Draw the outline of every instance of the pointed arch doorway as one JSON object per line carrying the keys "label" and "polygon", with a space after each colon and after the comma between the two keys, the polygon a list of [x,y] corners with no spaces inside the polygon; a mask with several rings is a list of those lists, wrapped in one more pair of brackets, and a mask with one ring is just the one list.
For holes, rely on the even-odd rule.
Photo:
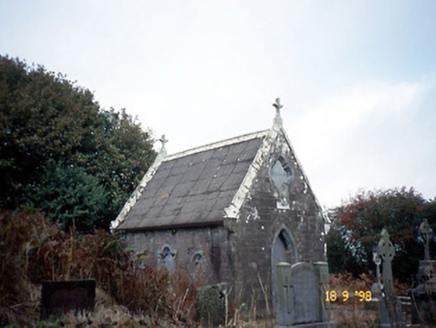
{"label": "pointed arch doorway", "polygon": [[296,264],[298,256],[296,245],[293,237],[289,229],[283,224],[276,232],[273,241],[271,251],[271,282],[272,300],[275,313],[277,314],[278,307],[277,300],[277,275],[276,268],[278,263],[282,262],[286,262],[292,264]]}

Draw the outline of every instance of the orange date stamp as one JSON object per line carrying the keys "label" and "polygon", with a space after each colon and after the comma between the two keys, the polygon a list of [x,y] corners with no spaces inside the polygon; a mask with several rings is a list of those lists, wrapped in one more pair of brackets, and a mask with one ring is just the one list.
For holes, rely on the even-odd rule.
{"label": "orange date stamp", "polygon": [[[346,290],[340,292],[333,290],[329,290],[325,292],[325,301],[328,302],[340,302],[338,301],[346,302],[351,299],[350,298],[350,294],[351,293]],[[356,290],[355,292],[354,290],[354,299],[356,299],[360,302],[370,302],[372,299],[372,295],[371,291]]]}

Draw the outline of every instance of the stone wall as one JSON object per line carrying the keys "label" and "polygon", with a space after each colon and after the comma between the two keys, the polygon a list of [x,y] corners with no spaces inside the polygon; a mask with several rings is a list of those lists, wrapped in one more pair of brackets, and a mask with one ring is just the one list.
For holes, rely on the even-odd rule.
{"label": "stone wall", "polygon": [[[283,227],[287,228],[291,240],[289,249],[285,249],[286,262],[293,263],[303,261],[308,262],[325,261],[324,246],[324,223],[321,212],[304,176],[300,170],[292,153],[276,148],[271,155],[269,161],[260,169],[258,177],[250,190],[250,194],[242,208],[239,220],[227,219],[225,225],[229,230],[234,251],[233,261],[235,276],[235,295],[239,303],[243,301],[250,307],[256,306],[257,313],[264,313],[267,307],[272,311],[274,304],[272,293],[272,286],[273,274],[271,266],[272,248],[274,241]],[[291,166],[294,176],[286,191],[289,208],[279,202],[285,192],[280,195],[270,176],[270,168],[280,156],[284,157]]]}
{"label": "stone wall", "polygon": [[230,274],[229,270],[223,270],[223,262],[227,262],[227,256],[226,252],[222,250],[222,246],[226,244],[227,232],[223,226],[213,226],[209,227],[189,228],[179,228],[164,230],[160,230],[136,232],[127,232],[123,234],[128,246],[134,249],[137,256],[137,263],[140,268],[144,264],[165,268],[170,271],[179,270],[186,270],[194,274],[200,274],[210,282],[217,282],[221,281],[222,269],[226,275]]}
{"label": "stone wall", "polygon": [[[283,146],[284,139],[278,140],[273,146],[264,163],[249,190],[249,194],[242,206],[238,219],[225,219],[222,225],[206,227],[197,227],[129,233],[125,234],[129,246],[138,252],[138,261],[167,268],[171,271],[180,268],[186,269],[195,274],[200,270],[204,276],[208,277],[211,283],[227,282],[227,291],[231,291],[229,298],[230,305],[245,303],[245,311],[251,312],[255,307],[258,314],[273,314],[276,296],[271,293],[275,272],[272,268],[272,257],[291,263],[325,261],[324,246],[324,222],[320,208],[289,146]],[[279,189],[272,177],[272,169],[278,161],[284,162],[283,177],[278,177],[286,182]]]}

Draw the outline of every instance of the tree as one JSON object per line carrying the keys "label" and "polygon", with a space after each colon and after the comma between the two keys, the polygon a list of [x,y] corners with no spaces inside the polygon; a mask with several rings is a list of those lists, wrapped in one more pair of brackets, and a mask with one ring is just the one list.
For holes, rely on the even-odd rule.
{"label": "tree", "polygon": [[[110,221],[114,219],[144,173],[152,163],[156,154],[152,147],[153,141],[148,132],[144,132],[139,124],[123,110],[119,113],[114,110],[102,110],[89,90],[79,87],[62,75],[46,71],[43,66],[30,67],[23,61],[0,56],[0,184],[0,208],[14,209],[30,200],[34,203],[37,199],[31,193],[48,189],[50,175],[65,177],[75,173],[82,181],[88,179],[87,185],[95,187],[95,182],[104,189],[104,196],[108,198],[103,210],[106,214],[99,225],[108,229]],[[40,203],[35,205],[46,211],[51,211]],[[88,216],[89,222],[96,222],[92,217]],[[69,170],[64,176],[58,172]],[[39,199],[43,198],[42,194],[37,192]],[[98,203],[103,206],[104,201]]]}
{"label": "tree", "polygon": [[42,177],[39,184],[36,188],[28,186],[25,191],[27,198],[28,206],[41,208],[45,211],[52,222],[56,223],[59,228],[67,231],[74,225],[77,230],[86,233],[92,233],[95,227],[100,228],[104,228],[105,219],[108,214],[109,196],[103,185],[99,183],[97,178],[86,173],[82,167],[66,166],[61,166],[57,163],[53,161],[49,161],[46,172]]}
{"label": "tree", "polygon": [[396,254],[393,261],[393,274],[403,282],[411,282],[418,267],[418,261],[423,259],[423,245],[418,235],[418,227],[424,218],[428,218],[430,225],[436,228],[436,201],[427,201],[413,189],[391,189],[383,191],[366,191],[359,193],[345,204],[331,210],[332,225],[327,237],[327,244],[328,258],[332,272],[340,272],[349,271],[356,276],[361,273],[376,270],[373,261],[373,250],[377,245],[382,228],[386,226],[396,249]]}

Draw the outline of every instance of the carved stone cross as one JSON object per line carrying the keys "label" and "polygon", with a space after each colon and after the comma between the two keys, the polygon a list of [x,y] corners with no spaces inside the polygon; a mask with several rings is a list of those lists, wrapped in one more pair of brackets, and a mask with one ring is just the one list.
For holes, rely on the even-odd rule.
{"label": "carved stone cross", "polygon": [[425,261],[429,261],[431,260],[430,256],[429,243],[432,237],[433,233],[433,232],[429,224],[427,219],[424,219],[419,228],[419,232],[422,236],[425,242]]}
{"label": "carved stone cross", "polygon": [[280,113],[280,109],[284,107],[283,106],[280,102],[280,98],[276,98],[276,102],[272,105],[276,108],[276,113],[278,114]]}
{"label": "carved stone cross", "polygon": [[394,296],[393,289],[393,283],[392,268],[391,264],[392,260],[395,255],[395,248],[389,238],[389,234],[386,228],[382,228],[381,237],[377,247],[377,251],[378,255],[382,258],[383,262],[383,273],[382,271],[384,289],[386,293],[386,296],[390,298]]}
{"label": "carved stone cross", "polygon": [[168,141],[165,136],[165,134],[163,134],[161,138],[158,140],[162,143],[161,148],[159,155],[162,157],[165,157],[166,155],[166,145],[168,142]]}
{"label": "carved stone cross", "polygon": [[162,142],[162,147],[163,149],[168,141],[165,136],[165,135],[166,134],[162,135],[161,139],[158,140]]}
{"label": "carved stone cross", "polygon": [[381,279],[380,269],[381,259],[378,253],[377,254],[377,250],[374,250],[373,253],[373,260],[376,265],[377,280],[378,280],[379,285],[381,285]]}
{"label": "carved stone cross", "polygon": [[276,115],[274,120],[275,121],[273,122],[279,126],[283,125],[282,124],[282,120],[280,114],[280,109],[284,107],[283,106],[280,102],[280,98],[276,98],[276,102],[272,105],[276,108]]}

